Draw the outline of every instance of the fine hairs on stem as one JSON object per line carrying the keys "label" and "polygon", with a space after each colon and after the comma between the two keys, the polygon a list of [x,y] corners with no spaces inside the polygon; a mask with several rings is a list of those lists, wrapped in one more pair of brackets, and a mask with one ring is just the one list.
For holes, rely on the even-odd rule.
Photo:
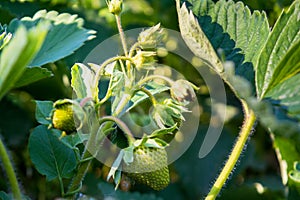
{"label": "fine hairs on stem", "polygon": [[13,194],[13,198],[17,200],[21,200],[22,199],[21,190],[20,190],[15,171],[9,157],[9,155],[6,149],[1,137],[0,138],[0,161],[2,162],[4,171],[6,172],[7,176],[8,179],[11,186],[12,194]]}
{"label": "fine hairs on stem", "polygon": [[210,191],[208,195],[206,196],[205,200],[214,200],[218,195],[226,181],[230,175],[236,164],[240,156],[251,133],[252,133],[253,127],[256,121],[256,117],[254,113],[248,106],[246,102],[242,101],[243,109],[244,107],[244,112],[245,120],[242,128],[239,134],[239,136],[227,161],[226,162],[226,163]]}

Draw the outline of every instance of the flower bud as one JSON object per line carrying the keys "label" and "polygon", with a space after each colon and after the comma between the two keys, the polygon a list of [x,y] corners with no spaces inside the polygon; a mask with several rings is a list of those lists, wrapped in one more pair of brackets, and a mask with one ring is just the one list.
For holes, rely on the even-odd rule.
{"label": "flower bud", "polygon": [[181,80],[177,80],[172,86],[170,90],[172,98],[178,101],[184,103],[182,104],[187,104],[195,100],[196,96],[196,95],[193,88],[188,81],[180,79]]}
{"label": "flower bud", "polygon": [[188,112],[188,110],[184,107],[178,104],[178,103],[171,99],[165,99],[165,100],[157,104],[154,108],[152,112],[152,116],[154,120],[159,127],[160,128],[171,127],[178,122],[182,120],[184,120],[184,118],[182,114],[184,112]]}
{"label": "flower bud", "polygon": [[122,9],[122,6],[123,0],[109,0],[111,1],[107,1],[108,8],[110,13],[117,15],[121,13]]}
{"label": "flower bud", "polygon": [[156,59],[155,61],[154,56],[156,56],[156,53],[152,51],[144,51],[138,50],[136,54],[133,58],[133,61],[135,65],[138,70],[145,69],[154,69],[155,63],[156,65]]}
{"label": "flower bud", "polygon": [[164,36],[162,29],[160,28],[160,24],[157,24],[157,25],[143,31],[139,34],[138,40],[139,44],[143,49],[156,48],[158,44],[162,42],[163,34]]}

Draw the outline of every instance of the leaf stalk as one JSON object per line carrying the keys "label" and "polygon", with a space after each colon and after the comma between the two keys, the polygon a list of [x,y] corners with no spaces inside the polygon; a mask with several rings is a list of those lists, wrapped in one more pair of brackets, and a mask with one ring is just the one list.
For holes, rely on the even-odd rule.
{"label": "leaf stalk", "polygon": [[256,117],[253,111],[248,107],[247,103],[243,100],[242,99],[242,103],[244,110],[245,120],[242,128],[239,134],[239,136],[229,157],[226,163],[214,184],[210,191],[206,197],[205,200],[214,200],[218,195],[223,186],[231,173],[239,158],[251,133],[256,121]]}

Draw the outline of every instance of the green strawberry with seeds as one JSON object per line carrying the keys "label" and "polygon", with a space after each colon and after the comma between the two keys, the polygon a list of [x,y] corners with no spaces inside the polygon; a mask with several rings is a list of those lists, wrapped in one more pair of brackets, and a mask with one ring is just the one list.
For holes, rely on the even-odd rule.
{"label": "green strawberry with seeds", "polygon": [[144,184],[156,190],[162,190],[168,185],[170,181],[169,172],[167,164],[167,154],[164,148],[158,148],[139,146],[134,149],[133,154],[133,162],[128,164],[124,163],[123,165],[123,169],[127,174],[127,176],[142,184]]}
{"label": "green strawberry with seeds", "polygon": [[55,109],[53,113],[52,118],[53,127],[62,131],[64,131],[68,134],[76,131],[76,129],[74,119],[74,112],[72,108],[73,107],[72,103],[65,103],[63,104],[59,104],[55,105]]}

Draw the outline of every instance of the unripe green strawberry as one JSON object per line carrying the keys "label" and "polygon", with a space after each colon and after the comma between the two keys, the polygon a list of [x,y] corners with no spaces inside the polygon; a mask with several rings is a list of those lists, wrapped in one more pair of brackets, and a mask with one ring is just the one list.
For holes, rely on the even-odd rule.
{"label": "unripe green strawberry", "polygon": [[144,184],[156,190],[162,190],[168,185],[170,181],[169,172],[167,164],[167,154],[165,149],[154,148],[139,146],[134,149],[134,157],[133,162],[127,165],[125,162],[123,165],[123,169],[127,174],[127,176],[142,184]]}
{"label": "unripe green strawberry", "polygon": [[74,119],[74,112],[72,108],[72,104],[70,103],[66,103],[58,105],[55,108],[52,118],[53,127],[62,131],[64,131],[68,134],[69,133],[75,132],[76,130]]}

